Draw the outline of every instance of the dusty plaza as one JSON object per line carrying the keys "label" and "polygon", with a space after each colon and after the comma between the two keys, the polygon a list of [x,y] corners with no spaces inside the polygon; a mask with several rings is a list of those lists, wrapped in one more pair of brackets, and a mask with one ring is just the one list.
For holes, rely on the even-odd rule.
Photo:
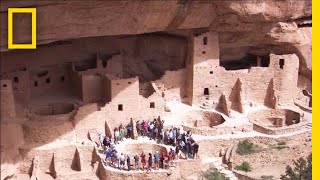
{"label": "dusty plaza", "polygon": [[[311,53],[312,25],[311,0],[218,0],[126,1],[94,0],[90,1],[76,0],[14,0],[0,0],[0,40],[1,146],[1,180],[115,180],[119,179],[178,180],[238,180],[278,180],[288,176],[288,166],[293,167],[299,158],[307,161],[311,157],[312,143],[312,60]],[[9,8],[36,8],[36,49],[11,49],[8,44]],[[16,12],[13,16],[13,43],[24,44],[31,42],[31,16]]]}

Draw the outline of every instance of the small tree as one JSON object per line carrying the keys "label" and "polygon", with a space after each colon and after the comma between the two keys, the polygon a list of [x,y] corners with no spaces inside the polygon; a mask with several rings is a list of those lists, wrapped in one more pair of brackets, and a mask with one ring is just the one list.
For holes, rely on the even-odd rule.
{"label": "small tree", "polygon": [[301,157],[297,160],[294,160],[294,167],[292,168],[291,166],[287,165],[286,168],[286,173],[285,175],[281,175],[281,180],[311,180],[312,178],[312,154],[310,154],[307,158],[307,160]]}
{"label": "small tree", "polygon": [[228,180],[228,178],[227,178],[215,168],[211,167],[210,169],[203,173],[202,172],[202,177],[207,180]]}
{"label": "small tree", "polygon": [[242,171],[249,172],[253,169],[252,168],[248,162],[247,161],[243,161],[245,162],[242,162],[242,164],[236,166],[235,169],[238,170]]}
{"label": "small tree", "polygon": [[258,152],[260,148],[259,146],[246,139],[247,140],[240,141],[237,146],[237,150],[236,152],[240,155],[250,154]]}

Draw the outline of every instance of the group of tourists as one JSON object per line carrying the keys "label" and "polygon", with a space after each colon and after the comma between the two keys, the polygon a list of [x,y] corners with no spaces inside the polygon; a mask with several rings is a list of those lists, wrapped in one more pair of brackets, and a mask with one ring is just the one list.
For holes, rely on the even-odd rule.
{"label": "group of tourists", "polygon": [[157,151],[153,153],[146,153],[142,152],[141,154],[135,153],[132,158],[129,154],[121,153],[115,149],[115,145],[121,141],[125,138],[129,138],[133,137],[133,127],[131,123],[124,126],[120,123],[119,127],[114,128],[114,137],[110,136],[103,137],[100,133],[100,141],[102,146],[105,151],[106,159],[106,164],[113,167],[118,168],[121,170],[125,169],[129,171],[133,169],[137,170],[140,169],[145,170],[146,168],[148,173],[152,169],[156,170],[160,168],[165,168],[172,165],[173,161],[183,158],[185,159],[192,158],[198,158],[198,152],[199,146],[194,140],[190,131],[184,132],[183,133],[179,127],[173,127],[164,130],[163,126],[163,122],[159,117],[152,121],[148,121],[140,120],[136,121],[136,128],[138,136],[146,136],[157,141],[159,143],[168,145],[173,146],[168,153],[164,152],[164,151],[160,153]]}
{"label": "group of tourists", "polygon": [[159,153],[157,150],[154,154],[150,153],[145,154],[143,151],[141,154],[136,153],[132,158],[129,154],[127,154],[121,153],[115,149],[113,148],[108,148],[106,152],[106,164],[113,167],[117,168],[121,170],[147,170],[147,172],[150,172],[152,168],[153,169],[157,170],[160,168],[165,168],[165,163],[170,163],[173,159],[171,153],[165,154],[167,153],[163,152]]}

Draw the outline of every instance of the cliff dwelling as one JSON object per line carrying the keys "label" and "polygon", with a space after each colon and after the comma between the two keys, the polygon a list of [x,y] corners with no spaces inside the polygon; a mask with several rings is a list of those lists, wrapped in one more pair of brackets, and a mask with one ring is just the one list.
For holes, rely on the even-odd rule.
{"label": "cliff dwelling", "polygon": [[[2,0],[1,5],[1,39],[0,50],[1,130],[1,179],[36,179],[41,180],[62,179],[202,179],[202,173],[213,167],[227,179],[259,179],[263,176],[272,176],[275,180],[285,173],[285,167],[298,157],[307,157],[311,152],[312,103],[311,52],[311,1],[279,1],[275,0],[254,2],[250,1],[148,1],[139,2],[115,1],[16,1]],[[37,8],[37,49],[20,50],[7,48],[7,18],[8,8]],[[20,23],[16,28],[14,41],[21,44],[29,42],[30,28],[25,29],[30,21],[30,16],[14,16],[14,20]],[[260,147],[258,152],[242,155],[237,148],[242,141],[249,141]],[[244,172],[235,167],[245,161],[252,165],[251,172]],[[283,148],[275,148],[280,141],[287,145]]]}

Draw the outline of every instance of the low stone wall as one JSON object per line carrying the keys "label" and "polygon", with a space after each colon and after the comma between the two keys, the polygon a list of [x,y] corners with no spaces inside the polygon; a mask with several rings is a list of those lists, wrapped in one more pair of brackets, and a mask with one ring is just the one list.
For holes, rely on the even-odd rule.
{"label": "low stone wall", "polygon": [[276,128],[267,127],[259,124],[256,122],[254,123],[253,124],[253,130],[257,131],[258,132],[270,135],[272,134],[274,135],[283,134],[300,130],[304,126],[301,123],[288,126]]}
{"label": "low stone wall", "polygon": [[218,126],[210,128],[209,127],[207,128],[191,127],[191,126],[182,125],[184,131],[190,131],[194,134],[202,135],[206,136],[210,136],[224,134],[228,134],[232,133],[236,131],[248,131],[252,130],[252,125],[241,126],[237,127],[220,127]]}

